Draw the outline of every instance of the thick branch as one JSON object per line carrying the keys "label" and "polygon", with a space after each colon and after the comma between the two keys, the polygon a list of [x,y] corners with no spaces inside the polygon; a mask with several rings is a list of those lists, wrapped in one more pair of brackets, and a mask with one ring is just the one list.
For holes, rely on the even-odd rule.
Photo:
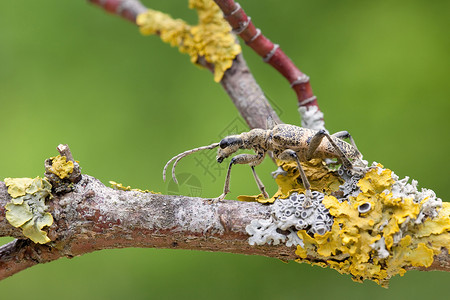
{"label": "thick branch", "polygon": [[[138,192],[114,190],[105,186],[95,178],[83,174],[81,181],[74,186],[74,191],[61,196],[57,196],[50,202],[51,212],[56,222],[50,228],[49,236],[53,241],[47,245],[37,245],[31,242],[15,241],[0,248],[0,280],[38,263],[48,262],[63,257],[73,257],[101,249],[135,247],[172,248],[227,252],[244,254],[269,256],[287,260],[295,259],[294,249],[283,246],[250,246],[245,228],[253,219],[262,219],[270,217],[268,207],[260,204],[234,201],[226,201],[216,204],[210,204],[207,199],[152,194]],[[12,236],[23,239],[21,231],[14,228],[8,223],[2,210],[0,221],[0,236]],[[5,204],[11,200],[5,192],[6,188],[2,182],[0,188],[0,210],[4,208]]]}
{"label": "thick branch", "polygon": [[[54,198],[49,204],[55,223],[50,227],[49,236],[53,241],[45,245],[35,244],[28,240],[16,240],[0,248],[0,280],[34,265],[52,261],[62,257],[72,257],[103,249],[133,247],[156,248],[172,248],[227,252],[240,254],[268,256],[285,260],[292,260],[298,258],[295,254],[295,247],[288,247],[284,244],[276,245],[249,246],[248,235],[245,228],[253,220],[270,218],[270,206],[252,202],[226,201],[216,204],[210,204],[208,199],[162,195],[129,191],[120,191],[109,188],[93,177],[83,175],[81,181],[74,185],[74,191]],[[10,200],[4,183],[0,183],[0,236],[13,236],[20,239],[24,239],[20,230],[13,228],[4,217],[4,207]],[[450,271],[450,255],[445,251],[435,257],[435,263],[425,270],[441,270]],[[318,258],[310,258],[313,262]]]}

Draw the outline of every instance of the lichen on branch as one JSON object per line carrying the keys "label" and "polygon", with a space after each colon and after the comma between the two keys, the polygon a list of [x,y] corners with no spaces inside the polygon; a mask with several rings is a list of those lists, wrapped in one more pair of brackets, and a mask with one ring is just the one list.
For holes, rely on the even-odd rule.
{"label": "lichen on branch", "polygon": [[[391,171],[375,164],[357,175],[327,166],[321,161],[315,160],[303,165],[311,182],[313,199],[305,206],[304,188],[299,180],[298,170],[291,164],[285,164],[274,174],[280,187],[277,198],[271,203],[226,201],[211,205],[206,199],[154,194],[113,183],[115,189],[107,188],[96,179],[86,175],[72,184],[70,191],[55,193],[55,187],[51,187],[46,178],[32,178],[6,179],[4,185],[0,182],[0,203],[5,206],[7,217],[0,225],[4,234],[21,239],[0,248],[0,280],[36,264],[47,262],[63,257],[71,257],[102,249],[133,247],[147,247],[192,249],[261,255],[331,267],[342,273],[351,274],[354,280],[372,279],[386,286],[390,277],[411,268],[438,269],[448,270],[448,251],[450,240],[450,205],[441,202],[431,190],[423,189],[418,192],[416,180],[409,183],[407,178],[401,180]],[[44,201],[51,197],[50,190],[55,194],[51,204],[51,216]],[[54,217],[55,223],[47,235],[44,229],[52,224]],[[46,159],[46,172],[52,164]],[[12,226],[22,229],[23,233],[15,229],[11,231]],[[22,252],[32,255],[22,256]]]}
{"label": "lichen on branch", "polygon": [[158,34],[163,41],[179,48],[180,52],[189,54],[192,63],[197,63],[201,57],[214,66],[214,80],[219,83],[226,70],[230,68],[234,59],[241,51],[240,47],[231,31],[229,24],[224,20],[220,8],[211,0],[189,0],[189,8],[197,10],[199,23],[193,26],[180,19],[173,19],[170,15],[154,10],[150,9],[139,15],[136,20],[137,25],[140,26],[140,32],[144,35],[149,35]]}
{"label": "lichen on branch", "polygon": [[158,192],[155,192],[151,190],[146,189],[144,190],[137,188],[133,188],[130,186],[125,186],[121,183],[118,183],[114,181],[109,181],[110,184],[112,188],[116,190],[129,191],[134,191],[143,193],[160,194],[162,193]]}
{"label": "lichen on branch", "polygon": [[67,161],[67,160],[66,156],[64,156],[58,155],[58,156],[50,158],[52,162],[51,166],[50,171],[61,179],[63,179],[69,176],[73,171],[74,167],[74,163],[71,161]]}
{"label": "lichen on branch", "polygon": [[[372,280],[383,286],[387,286],[390,278],[398,274],[403,275],[409,267],[430,267],[436,255],[440,255],[443,248],[450,249],[450,205],[441,201],[430,189],[417,190],[417,181],[408,182],[408,177],[401,180],[390,170],[376,163],[364,170],[363,174],[345,172],[341,169],[326,171],[325,165],[314,161],[314,164],[304,164],[305,171],[312,179],[313,198],[310,206],[305,206],[304,186],[300,183],[298,171],[291,163],[283,165],[285,172],[276,172],[279,191],[270,199],[265,200],[258,196],[253,196],[254,200],[265,203],[272,203],[272,214],[269,219],[252,221],[247,227],[250,245],[277,244],[284,243],[289,247],[296,246],[295,253],[298,257],[297,261],[337,269],[340,273],[351,274],[354,281]],[[252,196],[245,196],[243,200],[252,200]]]}
{"label": "lichen on branch", "polygon": [[5,205],[6,211],[6,218],[11,225],[17,228],[21,228],[24,236],[36,243],[44,244],[50,242],[46,232],[41,229],[53,225],[53,216],[47,211],[47,207],[45,203],[46,199],[51,197],[51,185],[46,178],[35,177],[37,178],[5,178],[5,183],[8,188],[8,192],[12,198],[10,202]]}

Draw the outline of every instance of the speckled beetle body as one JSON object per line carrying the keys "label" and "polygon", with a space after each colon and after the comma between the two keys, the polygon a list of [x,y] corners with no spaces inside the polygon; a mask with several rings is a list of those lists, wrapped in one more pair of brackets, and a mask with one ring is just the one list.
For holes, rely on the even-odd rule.
{"label": "speckled beetle body", "polygon": [[[342,140],[343,136],[351,138],[347,131],[340,132],[330,136],[331,140],[340,148],[336,149],[329,139],[321,140],[328,134],[324,131],[318,131],[287,124],[275,125],[272,129],[265,130],[261,129],[255,129],[236,135],[225,137],[219,144],[220,148],[216,159],[220,162],[227,157],[239,149],[251,149],[258,153],[258,151],[272,151],[276,159],[286,149],[294,150],[301,161],[306,161],[315,158],[340,158],[339,149],[348,159],[355,160],[361,160],[361,155],[356,146],[348,143]],[[316,147],[312,142],[317,143]]]}
{"label": "speckled beetle body", "polygon": [[[218,143],[186,151],[176,156],[169,161],[164,168],[163,177],[169,164],[175,160],[172,170],[172,175],[176,183],[175,170],[176,165],[180,159],[190,154],[201,150],[219,147],[216,159],[220,163],[226,158],[233,154],[240,149],[247,149],[254,150],[256,154],[238,154],[231,159],[228,169],[223,194],[214,200],[218,201],[223,200],[229,191],[229,185],[232,164],[246,164],[250,166],[259,189],[266,198],[269,197],[265,190],[264,186],[255,171],[254,167],[260,164],[263,160],[267,152],[272,152],[274,158],[283,161],[292,161],[296,162],[305,188],[307,198],[311,197],[310,185],[299,161],[307,161],[314,158],[318,158],[323,159],[327,158],[331,159],[335,158],[347,169],[356,169],[363,166],[362,156],[349,133],[347,131],[343,131],[330,135],[324,130],[318,131],[287,124],[272,124],[269,129],[255,129],[236,135],[227,136]],[[348,138],[350,143],[345,142],[343,138]]]}

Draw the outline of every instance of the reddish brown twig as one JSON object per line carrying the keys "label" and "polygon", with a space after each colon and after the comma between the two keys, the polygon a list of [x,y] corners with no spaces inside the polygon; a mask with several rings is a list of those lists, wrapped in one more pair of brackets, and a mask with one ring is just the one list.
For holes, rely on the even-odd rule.
{"label": "reddish brown twig", "polygon": [[313,93],[308,76],[300,71],[284,52],[280,49],[279,45],[273,43],[261,33],[260,29],[256,28],[250,18],[244,11],[239,4],[232,0],[214,0],[223,12],[225,18],[229,23],[233,29],[234,33],[238,34],[246,43],[250,47],[268,63],[281,73],[287,79],[297,95],[299,106],[318,106],[317,100]]}
{"label": "reddish brown twig", "polygon": [[138,14],[144,12],[148,9],[140,3],[142,2],[136,0],[88,0],[88,1],[101,7],[108,12],[114,14],[118,15],[134,23]]}

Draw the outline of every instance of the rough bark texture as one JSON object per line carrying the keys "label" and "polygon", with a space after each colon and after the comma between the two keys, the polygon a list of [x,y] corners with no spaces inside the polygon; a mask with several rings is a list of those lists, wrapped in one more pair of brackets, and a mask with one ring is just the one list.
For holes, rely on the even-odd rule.
{"label": "rough bark texture", "polygon": [[246,121],[250,128],[266,128],[267,117],[272,116],[273,120],[278,123],[282,123],[275,111],[273,110],[260,87],[256,82],[247,65],[241,53],[236,58],[231,68],[226,71],[221,83],[223,87],[242,116]]}
{"label": "rough bark texture", "polygon": [[[48,231],[52,242],[45,245],[35,244],[22,235],[22,231],[11,226],[6,219],[4,207],[10,200],[5,184],[0,181],[0,236],[11,236],[19,239],[0,247],[0,280],[37,264],[49,262],[64,257],[74,257],[98,250],[129,247],[187,249],[206,251],[215,251],[272,257],[284,260],[296,260],[295,248],[279,245],[250,246],[245,228],[252,220],[269,218],[270,211],[268,206],[253,202],[227,201],[211,204],[208,199],[163,195],[129,191],[115,190],[104,186],[99,180],[84,174],[81,180],[75,185],[72,192],[54,197],[48,205],[55,221]],[[436,256],[433,265],[426,269],[410,267],[410,269],[450,271],[450,257],[445,249],[441,254]]]}
{"label": "rough bark texture", "polygon": [[[56,195],[48,204],[55,221],[49,230],[49,236],[53,241],[47,245],[38,245],[26,240],[16,240],[0,248],[0,280],[35,264],[52,261],[62,257],[73,257],[101,249],[134,247],[157,248],[172,248],[227,252],[274,257],[290,261],[295,258],[294,249],[283,246],[250,246],[245,228],[253,219],[262,219],[270,217],[268,207],[257,203],[230,201],[212,204],[206,199],[115,190],[104,186],[99,180],[84,174],[81,181],[74,185],[74,191],[60,196]],[[0,236],[12,236],[20,239],[24,239],[21,230],[12,227],[4,216],[4,206],[11,200],[2,181],[0,185]]]}

